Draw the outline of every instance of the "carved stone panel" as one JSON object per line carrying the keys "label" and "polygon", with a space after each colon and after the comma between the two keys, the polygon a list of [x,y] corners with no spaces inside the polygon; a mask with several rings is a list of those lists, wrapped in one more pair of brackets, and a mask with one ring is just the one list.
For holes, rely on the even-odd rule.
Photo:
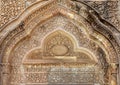
{"label": "carved stone panel", "polygon": [[[27,15],[25,11],[18,20],[14,21],[2,30],[0,37],[2,36],[4,38],[0,38],[0,53],[1,62],[6,62],[1,65],[2,71],[0,80],[2,81],[2,85],[8,85],[8,80],[11,85],[44,85],[42,84],[48,85],[63,84],[61,85],[69,84],[73,84],[88,85],[86,84],[92,85],[96,84],[101,85],[107,84],[109,83],[108,70],[109,72],[110,63],[118,63],[117,60],[118,60],[117,56],[119,56],[119,48],[118,44],[111,33],[111,30],[117,32],[111,25],[106,22],[97,15],[96,12],[88,8],[89,7],[81,2],[79,5],[84,7],[80,9],[76,9],[78,5],[73,1],[67,0],[47,0],[44,6],[39,3],[35,3],[33,7],[28,8],[29,14]],[[112,76],[112,80],[116,82],[114,77],[114,73]],[[35,1],[29,0],[31,3]],[[74,4],[73,8],[70,7]],[[104,21],[103,24],[100,20]],[[18,25],[14,25],[15,22]],[[34,8],[35,10],[31,10]],[[108,29],[110,26],[110,30]],[[9,63],[9,65],[6,64]]]}

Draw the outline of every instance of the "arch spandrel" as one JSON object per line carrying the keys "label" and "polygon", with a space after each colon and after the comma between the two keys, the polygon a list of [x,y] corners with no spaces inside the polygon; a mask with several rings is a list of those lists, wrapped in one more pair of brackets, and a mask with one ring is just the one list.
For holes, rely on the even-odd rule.
{"label": "arch spandrel", "polygon": [[[0,52],[1,59],[0,59],[2,63],[9,63],[14,67],[11,67],[11,69],[15,68],[21,72],[23,72],[21,68],[23,68],[22,65],[22,61],[25,55],[32,50],[43,46],[43,42],[47,35],[48,35],[57,30],[62,30],[62,33],[66,32],[71,35],[74,38],[73,43],[74,41],[78,42],[77,44],[72,46],[80,47],[78,48],[80,49],[73,49],[79,53],[80,51],[84,53],[90,52],[87,55],[91,54],[94,59],[96,58],[96,60],[98,64],[98,66],[102,66],[100,67],[105,68],[104,71],[105,72],[111,64],[111,63],[115,64],[118,63],[119,49],[118,43],[116,42],[116,38],[112,34],[110,30],[107,29],[110,25],[108,26],[104,23],[101,24],[99,16],[96,15],[95,12],[91,11],[93,9],[90,9],[86,10],[87,5],[83,5],[81,6],[85,6],[85,11],[82,9],[83,11],[79,9],[79,13],[75,9],[76,5],[72,4],[67,5],[63,2],[59,2],[59,0],[51,0],[46,2],[42,7],[39,2],[35,3],[35,4],[24,11],[24,13],[17,19],[5,26],[3,30],[1,30]],[[67,52],[66,47],[59,45],[58,47],[54,47],[54,49],[53,50],[58,49],[56,48],[61,47],[61,49],[66,50],[66,52],[65,53],[63,52],[57,55],[65,54]],[[118,31],[116,31],[113,26],[111,29],[116,33]],[[84,13],[80,14],[80,12],[81,12],[85,12],[85,17]],[[72,6],[70,5],[74,5],[73,8],[69,8]],[[5,37],[1,36],[5,34]],[[28,15],[26,13],[29,11]],[[94,20],[92,21],[88,22],[90,21],[88,20]],[[105,25],[107,26],[105,28],[104,24]],[[43,52],[45,51],[42,48]],[[66,0],[62,0],[60,1],[64,1]],[[18,81],[19,83],[22,81]],[[10,70],[13,71],[14,73],[14,70]],[[40,53],[42,53],[41,50]]]}

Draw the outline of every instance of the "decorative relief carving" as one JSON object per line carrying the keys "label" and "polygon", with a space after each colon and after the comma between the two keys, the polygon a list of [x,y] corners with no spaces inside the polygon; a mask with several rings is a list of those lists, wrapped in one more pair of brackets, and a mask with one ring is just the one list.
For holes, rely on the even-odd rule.
{"label": "decorative relief carving", "polygon": [[[29,83],[30,82],[34,83],[45,82],[46,82],[47,79],[52,85],[55,82],[60,82],[58,76],[58,75],[61,77],[65,77],[66,79],[70,76],[71,77],[70,80],[73,78],[80,78],[80,81],[73,80],[75,81],[73,82],[80,82],[84,81],[91,82],[96,79],[97,82],[95,83],[103,83],[103,73],[93,74],[89,73],[91,74],[84,73],[86,74],[79,74],[84,76],[83,77],[75,76],[74,76],[76,73],[68,75],[69,74],[69,72],[67,71],[66,71],[68,74],[56,73],[54,73],[54,71],[58,71],[58,68],[54,67],[53,68],[51,67],[47,70],[48,69],[44,69],[44,71],[49,71],[50,73],[49,75],[45,73],[41,74],[39,73],[41,70],[41,64],[38,68],[38,66],[29,66],[26,68],[25,66],[23,69],[22,61],[23,63],[23,59],[26,55],[26,54],[32,50],[37,48],[38,47],[42,47],[42,44],[46,36],[52,33],[57,30],[61,30],[66,32],[72,36],[74,36],[76,41],[78,42],[78,47],[86,48],[87,49],[91,52],[98,58],[100,63],[101,63],[103,68],[107,65],[106,56],[107,56],[104,51],[102,47],[102,44],[99,45],[95,42],[87,35],[87,31],[84,30],[80,24],[80,26],[76,26],[77,22],[76,22],[58,14],[57,16],[52,17],[52,18],[45,21],[46,22],[38,23],[42,18],[43,20],[43,15],[47,15],[46,16],[50,13],[49,12],[52,14],[50,11],[48,12],[45,12],[45,14],[40,11],[39,10],[45,11],[45,9],[48,9],[50,5],[51,7],[54,6],[56,2],[55,2],[51,4],[51,3],[46,6],[48,7],[44,7],[44,9],[39,9],[29,16],[24,22],[19,25],[19,28],[18,28],[14,30],[10,33],[8,35],[5,39],[3,45],[2,43],[1,49],[5,49],[7,50],[1,51],[5,57],[5,62],[9,62],[11,63],[11,84]],[[43,48],[43,52],[39,51],[30,56],[29,55],[29,59],[42,59],[39,57],[43,56],[43,53],[47,54],[45,55],[48,56],[59,56],[63,55],[70,56],[77,56],[79,60],[80,59],[89,59],[88,54],[87,56],[79,52],[76,52],[76,53],[73,51],[74,47],[71,41],[65,36],[62,34],[57,33],[59,34],[55,36],[54,37],[49,39],[46,44],[45,49],[45,51]],[[108,53],[111,58],[111,61],[114,53],[115,53],[114,49],[108,49],[111,47],[107,47],[111,44],[107,45],[106,44],[106,48],[107,48],[109,52],[113,51],[113,55],[112,53]],[[72,68],[70,72],[74,72],[73,70],[78,70],[78,68]],[[61,82],[66,82],[70,82],[66,80]],[[6,56],[10,56],[8,61],[7,60],[8,57]],[[83,70],[85,71],[89,69],[87,68]],[[51,79],[51,75],[54,75],[53,79],[52,77]],[[53,10],[55,8],[54,7],[51,9]],[[24,29],[22,28],[25,28],[25,31],[23,31]],[[39,80],[42,78],[44,80]],[[62,50],[59,52],[57,51]],[[104,39],[104,40],[108,41],[105,39]],[[89,71],[91,71],[90,68]],[[25,73],[25,77],[24,74],[24,72]],[[29,73],[32,72],[34,73]],[[26,80],[27,82],[24,81]],[[94,79],[93,77],[94,75]]]}
{"label": "decorative relief carving", "polygon": [[69,57],[71,53],[72,54],[74,48],[72,47],[74,47],[72,41],[63,34],[62,35],[62,31],[60,34],[59,30],[57,34],[56,32],[56,34],[51,37],[53,38],[49,38],[46,42],[45,40],[45,53],[47,57],[47,55],[50,56],[50,55],[53,56],[68,56],[69,54]]}
{"label": "decorative relief carving", "polygon": [[[49,33],[55,30],[57,25],[58,26],[60,26],[55,24],[55,28],[54,25],[52,23],[56,22],[56,20],[61,19],[62,21],[62,22],[64,21],[63,18],[55,17],[57,18],[54,18],[49,21],[48,21],[45,23],[36,28],[32,33],[31,37],[27,38],[24,40],[22,41],[24,42],[19,43],[17,47],[13,50],[13,52],[11,56],[14,56],[10,59],[12,59],[11,61],[13,64],[16,63],[20,64],[20,66],[23,59],[23,55],[24,57],[25,55],[29,50],[39,46],[41,46],[41,41],[43,37],[44,36],[48,33]],[[61,34],[60,38],[57,36],[55,36],[59,38],[56,40],[60,39],[65,40],[67,40],[63,42],[68,43],[64,46],[69,45],[73,46],[71,42],[71,40],[70,42],[67,38],[64,38]],[[68,28],[66,31],[68,30],[68,31],[72,33],[72,32],[75,33],[76,36],[78,34],[75,32],[78,32],[82,35],[80,36],[84,35],[80,33],[82,30],[80,31],[77,30],[77,28],[74,28],[76,31],[71,30],[74,26],[71,25],[70,27],[71,27],[69,30],[69,26]],[[13,73],[15,73],[18,71],[14,69],[20,69],[20,67],[15,67],[17,68],[11,68],[13,69]],[[17,75],[16,77],[15,75],[13,79],[11,76],[12,80],[11,84],[13,82],[14,82],[13,80],[17,79]],[[67,25],[64,27],[67,27],[69,25],[67,24],[66,23],[67,22],[63,23],[63,25],[63,27],[65,23]],[[57,44],[65,44],[62,42],[57,42]],[[21,78],[20,76],[22,75],[18,73],[17,72],[18,77],[19,77]],[[53,47],[55,45],[54,42],[53,43]],[[18,79],[20,83],[22,80],[20,80]],[[34,82],[38,82],[38,79],[37,81],[35,80]],[[84,45],[81,43],[80,43],[81,44],[80,46]],[[52,42],[50,42],[47,44],[49,45],[49,43],[52,43]],[[53,40],[51,38],[51,41],[53,41]],[[72,48],[73,50],[73,47],[69,47]],[[77,55],[79,56],[78,52]],[[49,25],[50,23],[51,25],[51,26]],[[43,27],[44,25],[44,29]],[[69,43],[67,42],[69,41]]]}
{"label": "decorative relief carving", "polygon": [[86,83],[90,82],[88,83],[93,82],[94,82],[94,72],[93,74],[91,73],[86,73],[88,72],[83,73],[78,70],[82,68],[65,68],[63,67],[64,70],[62,70],[58,72],[56,72],[60,69],[58,68],[51,68],[51,69],[48,75],[48,82],[51,84],[55,84],[62,83],[60,84],[74,83],[75,84]]}
{"label": "decorative relief carving", "polygon": [[90,66],[92,67],[80,67],[82,66],[78,67],[80,66],[74,67],[69,67],[70,65],[67,67],[64,66],[64,64],[62,65],[53,66],[51,65],[52,66],[37,65],[38,66],[34,65],[30,65],[32,66],[27,65],[23,68],[26,69],[25,72],[26,77],[27,81],[26,83],[39,83],[54,84],[65,84],[69,82],[70,83],[78,84],[79,82],[79,84],[82,83],[92,83],[94,82],[103,84],[102,83],[100,80],[100,79],[102,76],[100,72],[101,71],[94,70],[97,68]]}
{"label": "decorative relief carving", "polygon": [[[96,53],[97,48],[98,48],[99,46],[95,44],[90,40],[88,39],[87,38],[82,30],[77,30],[79,29],[75,26],[73,26],[70,22],[68,26],[68,23],[66,23],[66,19],[65,21],[63,17],[62,19],[59,15],[59,17],[56,18],[58,19],[54,18],[52,19],[54,20],[50,19],[53,21],[48,21],[40,26],[41,27],[36,28],[35,32],[34,30],[32,34],[34,34],[33,38],[31,34],[31,37],[29,38],[27,38],[23,41],[25,42],[20,43],[20,48],[18,45],[18,48],[14,49],[17,51],[13,52],[16,54],[12,55],[13,56],[12,61],[14,63],[16,62],[20,64],[21,63],[23,58],[22,58],[28,51],[29,50],[38,46],[41,46],[41,41],[43,36],[44,36],[48,33],[54,31],[56,28],[57,27],[60,25],[61,27],[65,27],[64,28],[63,30],[67,31],[72,34],[79,40],[83,40],[84,41],[79,41],[79,45],[86,48],[91,49],[93,50],[90,50]],[[64,23],[60,24],[57,22],[59,21],[56,22],[57,19],[63,22],[64,20]],[[93,43],[93,45],[85,45],[88,44],[85,42],[89,42],[91,44]],[[51,23],[54,23],[55,25],[55,26],[52,24]],[[58,23],[58,25],[56,24],[55,23],[55,22]],[[52,22],[50,23],[48,24],[48,22]],[[39,32],[44,32],[42,33]],[[51,26],[49,25],[51,24]],[[98,47],[96,48],[94,47]],[[47,27],[49,28],[46,28]],[[40,36],[42,37],[39,37]]]}
{"label": "decorative relief carving", "polygon": [[[115,46],[115,49],[117,49],[117,51],[119,56],[119,51],[120,49],[119,49],[119,45],[117,43],[119,42],[116,41],[114,37],[111,37],[111,35],[114,36],[114,32],[116,34],[116,32],[118,32],[118,30],[116,30],[116,28],[114,26],[112,26],[113,25],[107,22],[104,19],[101,18],[101,20],[99,14],[97,12],[95,13],[95,10],[91,8],[89,5],[90,9],[84,10],[84,11],[88,11],[89,10],[90,16],[88,17],[89,19],[90,20],[90,16],[91,16],[92,19],[92,21],[89,22],[93,25],[94,24],[94,26],[93,26],[96,30],[104,34],[103,35],[106,35],[106,37],[111,41],[112,44]],[[117,58],[116,59],[114,58],[112,62],[117,62],[116,60],[117,60]],[[81,1],[75,0],[76,2],[81,2]],[[96,20],[97,18],[99,18],[99,21]],[[108,28],[110,28],[111,31],[110,32]],[[112,35],[111,31],[113,32],[113,35]],[[107,27],[104,26],[105,24]],[[87,5],[84,3],[84,5]],[[91,22],[94,22],[94,23],[91,23]],[[104,25],[101,24],[103,23]],[[101,31],[104,30],[103,32]],[[94,19],[95,19],[95,22]],[[92,11],[90,12],[90,11]],[[95,16],[93,17],[93,16]],[[95,27],[95,26],[97,26]],[[98,28],[100,28],[98,29]],[[105,31],[105,30],[107,30]],[[92,12],[93,11],[93,12]],[[92,13],[92,14],[91,13]],[[92,15],[92,16],[91,15]],[[96,16],[96,17],[95,17]],[[100,22],[101,22],[101,23]]]}
{"label": "decorative relief carving", "polygon": [[[119,53],[117,54],[117,52],[119,52],[119,47],[117,43],[116,40],[112,39],[115,38],[109,32],[108,30],[104,30],[105,28],[100,25],[96,25],[97,23],[95,24],[94,22],[92,26],[93,26],[93,28],[97,29],[96,28],[99,28],[98,30],[101,29],[105,31],[102,32],[103,34],[106,35],[106,36],[109,40],[113,40],[111,41],[111,45],[108,45],[109,48],[110,50],[114,50],[115,51],[116,48],[117,52],[109,51],[110,55],[113,55],[113,57],[109,58],[112,59],[112,61],[110,61],[114,63],[114,62],[119,62],[117,61],[118,60],[116,56],[118,56],[119,55]],[[114,45],[114,47],[111,46]],[[101,39],[102,42],[102,39]],[[97,21],[96,21],[97,22]],[[108,48],[107,48],[108,49]],[[114,48],[115,48],[115,49]]]}
{"label": "decorative relief carving", "polygon": [[[7,44],[7,49],[11,50],[9,49],[12,47],[8,47],[10,43],[10,40],[12,40],[11,38],[15,36],[15,35],[19,35],[17,34],[25,30],[24,29],[24,28],[19,26],[19,27],[8,34],[4,40],[2,40],[0,41],[5,43],[2,43],[2,46],[0,46],[0,49],[5,49],[6,48],[5,44],[6,46]],[[0,50],[2,56],[3,54],[4,56],[3,51],[4,50]],[[20,38],[16,38],[12,39],[16,41]],[[5,52],[8,53],[8,51]],[[13,43],[15,43],[14,41]],[[21,35],[21,37],[22,37],[22,36]],[[8,44],[8,42],[9,42],[9,43]]]}
{"label": "decorative relief carving", "polygon": [[22,12],[25,6],[24,1],[25,0],[1,0],[0,4],[1,2],[1,12],[0,17],[1,15],[0,22],[0,27],[4,25],[8,22],[10,21],[14,18],[16,18],[16,16]]}
{"label": "decorative relief carving", "polygon": [[48,76],[46,71],[43,72],[45,73],[29,73],[25,74],[26,78],[26,83],[39,83],[37,84],[41,83],[42,84],[47,83],[47,78]]}
{"label": "decorative relief carving", "polygon": [[32,23],[31,24],[32,26]]}
{"label": "decorative relief carving", "polygon": [[[73,32],[73,33],[75,33],[74,35],[76,36],[76,35],[78,35],[78,34],[75,34],[78,33],[80,30],[76,30],[76,32],[73,31],[73,30],[72,31],[70,27],[75,27],[71,25],[70,24],[68,25],[66,24],[66,26],[69,30],[65,30],[68,31],[71,30],[71,33]],[[35,34],[39,34],[41,37],[44,36],[46,34],[44,31],[47,30],[47,31],[53,30],[53,29],[49,28],[48,29],[37,30],[42,32],[43,31],[44,32],[44,34],[40,35],[40,33],[35,33]],[[30,41],[34,43],[34,41],[35,41],[36,44],[39,43],[39,46],[40,46],[40,41],[36,41],[36,40]],[[23,52],[19,51],[18,52],[21,52],[21,55],[23,55]],[[26,46],[23,46],[23,47],[26,47],[28,43],[27,41]],[[62,23],[64,21],[61,17]],[[81,32],[79,37],[81,36],[84,36],[84,35],[81,35]],[[55,25],[55,28],[54,29],[59,25]],[[44,27],[48,27],[46,23],[46,26],[44,26]],[[34,45],[34,44],[32,46],[35,46],[36,47],[37,45]],[[80,40],[84,38],[81,37]],[[51,27],[54,27],[54,26],[51,25]],[[84,42],[85,45],[85,42],[88,42],[88,41],[86,41]],[[56,18],[59,19],[59,17]],[[74,29],[77,29],[77,28],[74,28]],[[40,40],[36,38],[37,40]],[[82,43],[84,40],[82,40]],[[89,47],[89,46],[86,46],[86,47]],[[65,24],[64,22],[63,24]],[[34,36],[33,38],[35,38]],[[81,46],[83,45],[81,44]],[[92,46],[93,48],[94,46]],[[16,51],[15,53],[17,53]],[[50,21],[53,22],[53,21]],[[48,30],[48,29],[50,29]],[[96,47],[98,47],[96,46]],[[94,50],[95,51],[95,49]],[[51,24],[51,23],[50,24]],[[49,24],[48,24],[49,25]],[[64,26],[64,25],[63,26]],[[70,25],[70,26],[69,26]],[[43,27],[43,26],[42,27]],[[43,30],[44,30],[44,31]],[[33,33],[34,34],[34,33]],[[76,37],[77,38],[77,37]],[[78,38],[79,39],[79,38]],[[91,46],[91,45],[90,45]],[[14,61],[15,61],[15,60]]]}
{"label": "decorative relief carving", "polygon": [[7,80],[8,82],[10,75],[10,69],[9,71],[10,64],[8,63],[2,63],[1,66],[1,70],[0,74],[1,78],[1,83],[4,85],[8,85],[8,84]]}
{"label": "decorative relief carving", "polygon": [[[38,0],[25,0],[17,1],[19,0],[15,1],[17,0],[12,1],[8,0],[8,1],[1,0],[1,18],[0,23],[1,21],[1,26],[5,25],[5,24],[13,18],[17,18],[15,17],[20,14],[24,9],[32,4],[32,3],[40,1]],[[107,20],[111,21],[113,23],[115,23],[113,24],[117,27],[119,26],[118,13],[118,1],[84,1],[85,3],[90,5],[92,7],[96,9],[101,15],[102,16]],[[66,1],[63,1],[60,3],[66,5],[66,2],[67,2],[67,4],[70,6],[68,3],[68,2]],[[8,11],[11,10],[13,11]],[[43,0],[42,2],[44,2]],[[73,5],[72,7],[74,7]]]}
{"label": "decorative relief carving", "polygon": [[[92,62],[93,64],[94,60],[90,57],[88,56],[91,56],[84,53],[77,51],[76,52],[74,48],[76,47],[73,45],[73,41],[75,40],[71,40],[63,33],[65,32],[58,30],[60,31],[56,31],[47,36],[43,42],[44,43],[42,47],[44,48],[42,48],[36,49],[30,52],[27,53],[30,53],[26,56],[25,57],[23,62],[26,61],[24,62],[29,62],[30,64],[31,60],[35,60],[34,61],[36,60],[40,62],[38,63],[55,63],[55,61],[58,61],[58,63],[69,62],[79,62],[79,64],[82,60],[82,63],[87,63],[90,62],[88,63]],[[53,62],[48,62],[50,61],[53,60],[51,61]],[[45,61],[48,60],[49,60],[49,61]],[[79,48],[78,49],[79,51]],[[43,61],[40,61],[41,60]],[[87,59],[87,62],[86,61]]]}
{"label": "decorative relief carving", "polygon": [[98,13],[108,21],[110,22],[118,28],[119,31],[120,28],[119,27],[120,23],[118,22],[120,22],[118,17],[119,15],[118,11],[119,12],[118,6],[119,8],[118,3],[120,1],[116,0],[114,1],[85,1],[85,3],[89,4],[89,5],[97,10],[97,12],[100,12]]}

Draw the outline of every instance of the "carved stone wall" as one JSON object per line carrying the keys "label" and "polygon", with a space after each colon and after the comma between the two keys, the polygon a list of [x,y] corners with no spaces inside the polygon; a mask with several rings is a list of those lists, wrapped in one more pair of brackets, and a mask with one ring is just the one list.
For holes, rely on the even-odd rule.
{"label": "carved stone wall", "polygon": [[25,7],[24,0],[1,0],[0,5],[1,8],[0,13],[0,27],[4,25],[8,22],[12,20],[18,16],[23,10]]}
{"label": "carved stone wall", "polygon": [[[80,29],[76,27],[73,23],[69,22],[69,19],[66,18],[61,16],[62,15],[58,15],[48,20],[42,24],[39,25],[35,28],[34,29],[29,37],[27,37],[21,42],[17,44],[16,48],[13,49],[11,55],[10,61],[12,65],[16,64],[18,65],[11,69],[13,73],[11,76],[11,84],[17,84],[26,82],[27,81],[23,81],[27,79],[28,83],[30,83],[30,81],[34,81],[31,83],[40,83],[39,78],[41,78],[41,76],[39,76],[44,74],[40,74],[38,75],[37,73],[33,74],[26,73],[27,78],[23,77],[22,69],[23,67],[22,63],[24,63],[23,60],[27,53],[28,54],[32,49],[41,48],[43,45],[44,47],[43,43],[45,44],[45,55],[42,54],[43,58],[53,56],[67,56],[65,57],[74,56],[81,56],[80,59],[81,57],[84,61],[84,57],[80,54],[75,54],[72,49],[74,49],[73,46],[72,42],[67,38],[64,35],[63,37],[64,32],[70,34],[70,35],[75,37],[75,41],[74,39],[73,41],[78,43],[78,47],[82,47],[88,49],[92,52],[93,52],[95,56],[101,59],[103,59],[99,57],[104,57],[107,55],[104,55],[104,51],[99,51],[98,49],[102,48],[101,47],[87,37],[83,30],[77,30]],[[68,47],[68,48],[70,52],[64,55],[64,53],[60,54],[56,53],[57,51],[57,49],[56,48],[55,53],[52,53],[52,47],[55,48],[52,46],[57,46],[55,45],[62,46],[60,45],[64,46]],[[49,39],[45,42],[44,41],[45,37],[50,36],[51,33],[53,33],[52,37],[54,37]],[[105,59],[101,60],[102,63],[100,63],[104,65],[102,65],[103,67],[106,63],[106,61],[103,63],[104,60]],[[30,63],[35,63],[35,60],[32,60],[34,61]],[[88,62],[91,60],[88,58],[86,58],[90,60],[86,62]],[[54,34],[54,32],[55,32],[57,33]],[[17,68],[16,69],[16,70],[13,69]],[[56,73],[55,77],[57,75]],[[61,30],[60,32],[58,31]],[[33,76],[32,78],[30,77]],[[18,38],[17,36],[16,38]],[[44,75],[43,77],[45,77]],[[89,43],[86,43],[87,42]],[[93,45],[95,46],[92,46]],[[92,62],[93,64],[93,61]]]}
{"label": "carved stone wall", "polygon": [[[38,1],[42,1],[40,0],[1,0],[0,3],[1,1],[0,6],[0,27],[4,26],[6,23],[14,19],[18,16],[19,16],[19,14],[23,12],[23,10],[30,6],[32,4]],[[119,9],[120,11],[119,6],[119,2],[118,0],[110,1],[96,1],[86,0],[88,1],[83,0],[83,1],[92,7],[96,9],[103,18],[110,22],[120,30],[120,21],[119,14],[120,12]]]}
{"label": "carved stone wall", "polygon": [[6,24],[14,19],[19,16],[19,13],[20,15],[23,11],[24,10],[33,3],[37,1],[41,1],[39,0],[0,0],[0,27],[4,26]]}
{"label": "carved stone wall", "polygon": [[79,68],[79,65],[76,65],[76,67],[72,66],[74,67],[71,66],[71,68],[69,64],[67,68],[67,66],[63,64],[64,65],[45,65],[47,66],[41,65],[25,65],[24,67],[25,71],[26,83],[32,83],[27,85],[32,85],[34,83],[43,83],[47,85],[48,83],[48,85],[61,84],[65,85],[70,84],[89,84],[87,83],[91,84],[96,83],[103,85],[102,84],[100,79],[103,79],[102,76],[103,78],[103,74],[102,71],[99,70],[98,72],[98,68],[94,67],[95,66],[88,67],[86,66],[82,67],[80,66]]}
{"label": "carved stone wall", "polygon": [[[37,2],[33,0],[34,1],[26,1],[25,7],[28,7],[17,19],[8,24],[0,30],[0,62],[2,70],[1,75],[0,82],[4,85],[8,85],[8,83],[11,85],[21,85],[25,84],[29,85],[34,84],[39,84],[43,81],[40,80],[44,78],[43,82],[47,82],[51,85],[52,84],[61,82],[66,83],[70,82],[73,78],[75,79],[72,83],[74,82],[94,84],[98,83],[101,85],[105,84],[119,85],[119,78],[118,73],[119,69],[118,69],[120,50],[120,45],[116,38],[115,34],[119,32],[113,25],[101,18],[97,12],[93,9],[84,3],[80,1],[79,2],[75,1],[67,0],[48,0],[44,3],[40,1]],[[79,78],[79,81],[76,81],[76,78]],[[64,80],[60,79],[64,76]],[[33,5],[29,5],[33,2]],[[77,70],[81,70],[78,73]],[[40,71],[43,69],[44,72]],[[93,70],[96,69],[97,71]],[[76,76],[81,75],[83,76]]]}
{"label": "carved stone wall", "polygon": [[117,0],[113,0],[111,1],[84,1],[89,4],[87,5],[89,5],[95,9],[103,18],[111,23],[115,26],[120,30],[120,26],[119,13],[120,13],[119,6],[119,1]]}

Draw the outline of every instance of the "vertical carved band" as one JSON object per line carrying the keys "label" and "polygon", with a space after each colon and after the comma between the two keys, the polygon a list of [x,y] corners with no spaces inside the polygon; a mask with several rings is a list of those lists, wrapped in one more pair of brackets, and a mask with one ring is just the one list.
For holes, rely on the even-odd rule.
{"label": "vertical carved band", "polygon": [[8,82],[7,82],[9,78],[10,74],[9,76],[10,73],[9,68],[9,66],[10,68],[9,63],[1,63],[0,67],[1,71],[1,85],[8,85]]}

